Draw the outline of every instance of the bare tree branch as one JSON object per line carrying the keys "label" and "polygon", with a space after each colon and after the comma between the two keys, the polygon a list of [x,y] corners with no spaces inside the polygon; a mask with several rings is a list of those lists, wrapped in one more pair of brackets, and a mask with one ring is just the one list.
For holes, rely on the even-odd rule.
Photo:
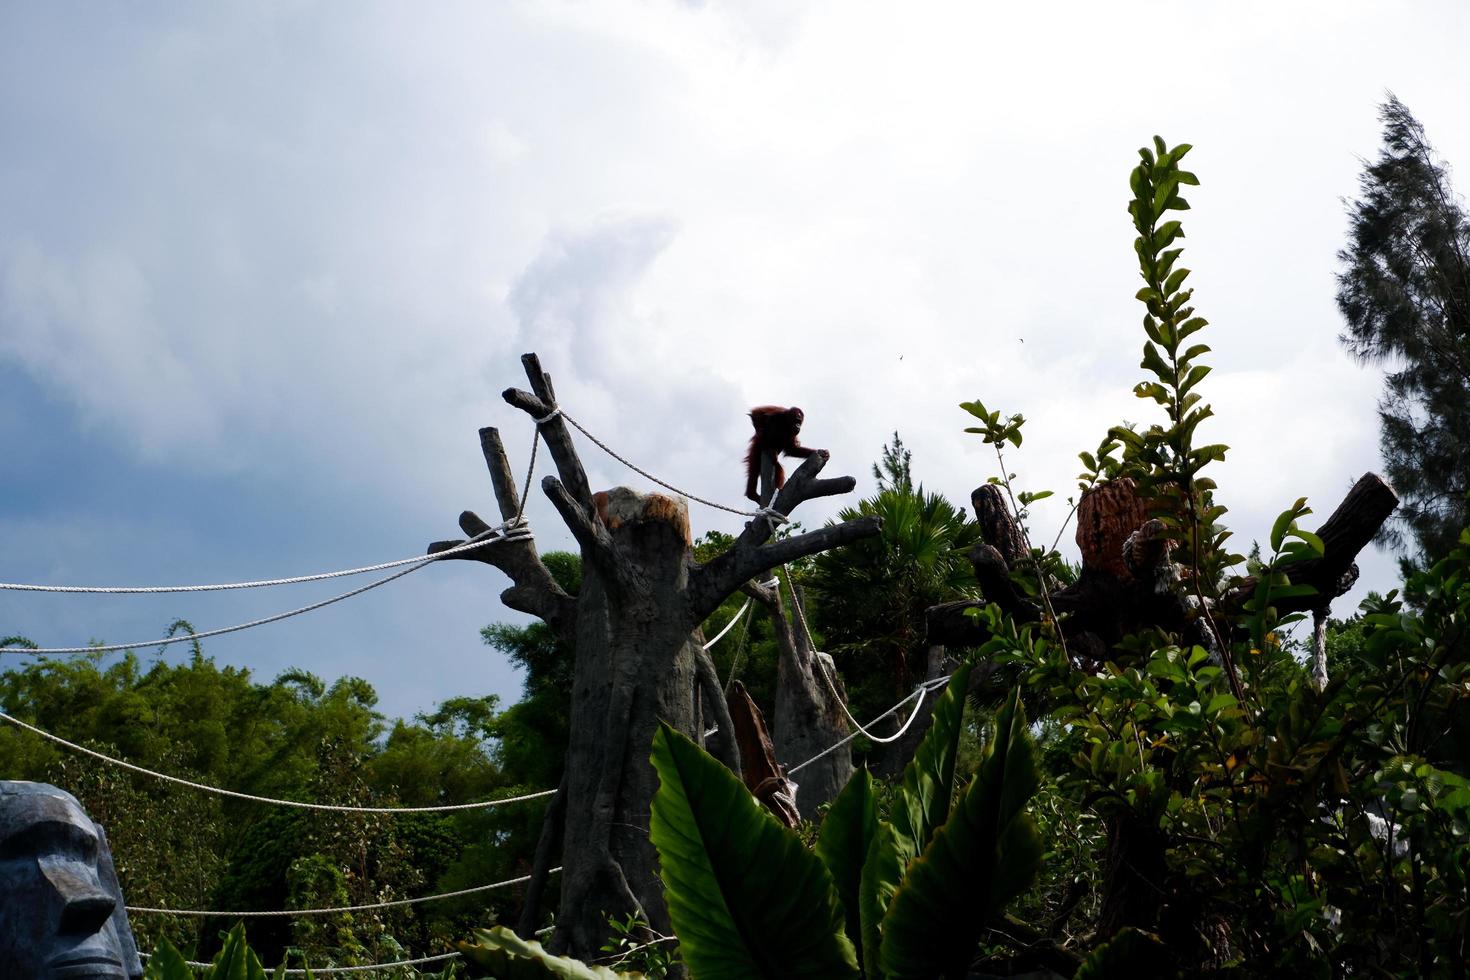
{"label": "bare tree branch", "polygon": [[[533,538],[509,539],[497,537],[486,542],[484,546],[453,555],[450,560],[459,559],[477,561],[492,565],[507,575],[515,584],[501,593],[501,598],[507,607],[541,618],[561,637],[570,638],[576,602],[557,583],[538,555]],[[490,526],[470,510],[460,514],[459,522],[462,530],[471,538],[490,530]],[[449,540],[431,543],[426,553],[435,554],[465,544],[466,540]]]}

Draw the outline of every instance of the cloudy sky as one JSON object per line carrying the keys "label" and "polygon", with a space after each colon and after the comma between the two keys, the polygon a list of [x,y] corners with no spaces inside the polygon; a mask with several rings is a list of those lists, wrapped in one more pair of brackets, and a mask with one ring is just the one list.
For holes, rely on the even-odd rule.
{"label": "cloudy sky", "polygon": [[[539,351],[567,410],[630,458],[698,494],[739,503],[746,408],[766,401],[805,407],[807,443],[833,450],[829,473],[858,475],[861,493],[886,436],[898,429],[926,486],[961,500],[996,469],[956,404],[972,398],[1028,416],[1025,446],[1009,459],[1023,486],[1069,491],[1082,451],[1118,421],[1152,422],[1151,406],[1131,397],[1142,339],[1126,199],[1136,148],[1155,134],[1195,145],[1186,257],[1216,368],[1202,389],[1219,414],[1201,434],[1234,447],[1216,475],[1240,538],[1263,537],[1274,514],[1304,494],[1324,518],[1356,477],[1379,466],[1374,405],[1382,378],[1338,350],[1333,275],[1361,160],[1378,150],[1377,105],[1390,88],[1412,108],[1448,161],[1469,161],[1470,11],[1462,2],[917,4],[793,3],[93,4],[0,1],[0,582],[139,585],[295,575],[405,557],[455,533],[460,509],[495,512],[475,430],[500,425],[516,469],[526,465],[532,429],[498,394],[524,382],[517,355]],[[500,573],[479,564],[445,563],[312,615],[208,642],[206,652],[269,678],[288,666],[370,679],[390,714],[411,714],[455,693],[518,694],[519,678],[477,635],[482,624],[516,618],[499,604]],[[201,630],[249,620],[345,591],[343,582],[207,596],[85,597],[0,592],[0,629],[51,646],[149,640],[181,616]],[[647,484],[584,443],[594,487]],[[528,511],[543,550],[571,542],[538,492]],[[1392,587],[1392,559],[1375,553],[1364,560],[1364,587]],[[735,530],[738,518],[694,506],[695,530]],[[1049,541],[1066,506],[1037,509],[1035,526]],[[843,502],[798,512],[811,527]]]}

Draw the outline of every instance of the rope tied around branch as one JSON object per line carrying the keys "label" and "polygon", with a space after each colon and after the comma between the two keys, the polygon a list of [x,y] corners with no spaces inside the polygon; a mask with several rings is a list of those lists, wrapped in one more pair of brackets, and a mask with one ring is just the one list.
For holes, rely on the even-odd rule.
{"label": "rope tied around branch", "polygon": [[0,647],[0,654],[10,653],[48,655],[82,653],[106,653],[155,646],[160,647],[183,642],[196,642],[203,639],[232,633],[280,621],[320,609],[379,587],[445,558],[481,547],[497,539],[514,540],[529,540],[534,536],[524,519],[518,517],[499,526],[480,533],[465,543],[444,551],[418,558],[407,568],[358,588],[321,601],[270,616],[231,626],[150,640],[115,644],[47,648],[43,647]]}
{"label": "rope tied around branch", "polygon": [[562,408],[555,406],[546,417],[532,420],[539,426],[559,416],[606,453],[630,469],[655,483],[688,499],[712,508],[739,516],[770,519],[775,516],[780,518],[780,524],[788,519],[767,507],[754,512],[741,510],[696,495],[665,481],[637,465],[614,450],[591,432]]}

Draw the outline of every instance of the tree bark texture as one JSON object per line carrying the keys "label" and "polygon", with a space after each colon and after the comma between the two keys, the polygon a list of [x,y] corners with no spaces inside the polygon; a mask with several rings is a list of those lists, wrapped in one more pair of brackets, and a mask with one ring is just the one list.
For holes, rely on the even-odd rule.
{"label": "tree bark texture", "polygon": [[[817,657],[824,656],[811,648],[805,631],[796,629],[788,619],[779,585],[771,588],[749,582],[743,589],[766,609],[772,623],[778,650],[778,659],[772,739],[775,756],[784,768],[803,763],[845,738],[849,732],[847,722],[826,683],[819,675]],[[833,800],[854,772],[850,747],[845,745],[790,775],[796,785],[796,805],[803,819],[815,820],[819,806]],[[829,658],[825,668],[836,686],[841,683]]]}
{"label": "tree bark texture", "polygon": [[[687,506],[682,499],[620,487],[593,494],[550,382],[533,353],[522,358],[532,390],[507,389],[503,399],[535,420],[557,471],[540,485],[579,544],[583,584],[574,598],[557,587],[530,540],[495,540],[461,555],[500,567],[514,583],[501,596],[508,606],[543,618],[575,652],[569,741],[560,811],[563,816],[561,904],[551,948],[583,959],[594,957],[609,934],[608,919],[637,913],[661,934],[671,932],[648,828],[657,778],[648,758],[659,720],[702,742],[701,722],[713,721],[724,731],[715,750],[738,774],[741,766],[732,724],[718,691],[698,627],[721,602],[749,580],[778,565],[879,532],[881,525],[876,519],[854,520],[774,541],[772,520],[753,518],[731,548],[703,566],[693,560]],[[852,491],[853,478],[820,479],[829,455],[822,451],[806,459],[778,493],[763,487],[772,508],[785,516],[806,499]],[[520,514],[520,504],[498,434],[490,428],[480,434],[499,509],[506,520]],[[459,522],[472,535],[488,527],[470,511]],[[461,543],[448,540],[430,545],[431,554]]]}

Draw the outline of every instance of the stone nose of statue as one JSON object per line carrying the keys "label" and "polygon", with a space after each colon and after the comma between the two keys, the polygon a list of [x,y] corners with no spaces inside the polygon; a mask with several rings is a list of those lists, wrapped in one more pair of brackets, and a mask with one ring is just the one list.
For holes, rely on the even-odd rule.
{"label": "stone nose of statue", "polygon": [[114,898],[101,890],[89,890],[67,895],[62,915],[61,930],[64,934],[78,934],[89,935],[100,931],[107,922],[115,909],[116,905]]}

